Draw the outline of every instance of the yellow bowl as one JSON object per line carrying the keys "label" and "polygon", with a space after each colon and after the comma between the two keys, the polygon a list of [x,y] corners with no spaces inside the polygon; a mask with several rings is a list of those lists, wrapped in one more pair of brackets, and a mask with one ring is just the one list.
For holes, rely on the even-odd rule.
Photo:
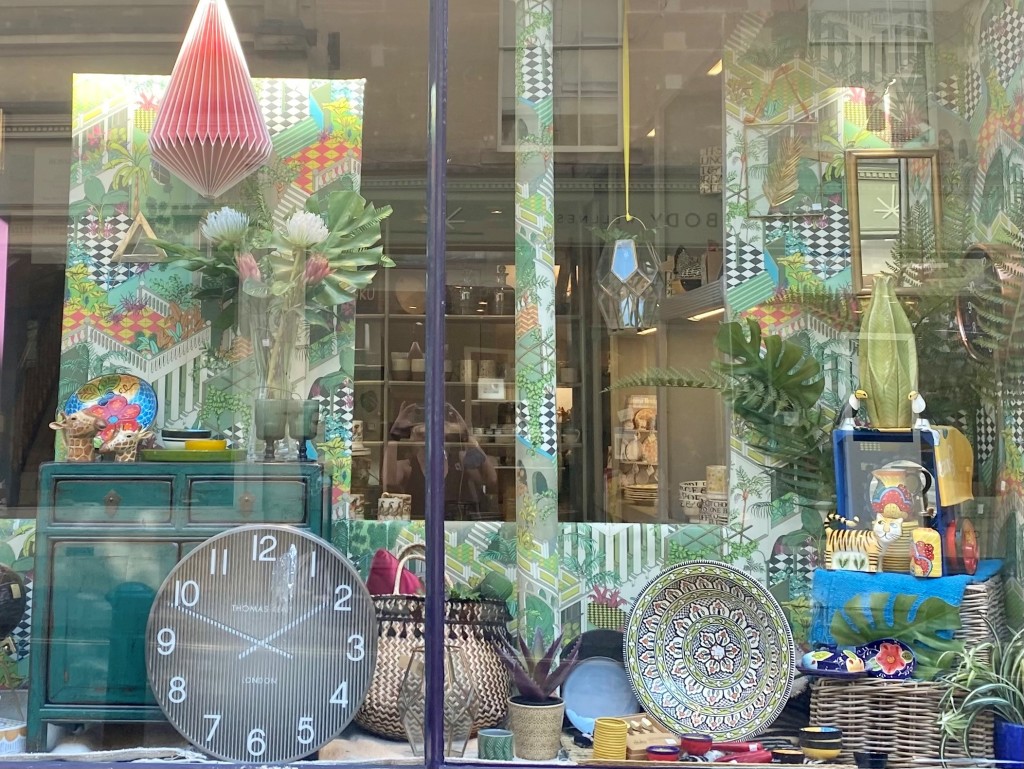
{"label": "yellow bowl", "polygon": [[828,761],[836,758],[840,755],[841,749],[818,749],[806,747],[802,747],[801,749],[806,757],[813,760],[819,760]]}
{"label": "yellow bowl", "polygon": [[226,449],[228,442],[224,439],[189,439],[185,441],[185,449],[192,451],[221,451]]}

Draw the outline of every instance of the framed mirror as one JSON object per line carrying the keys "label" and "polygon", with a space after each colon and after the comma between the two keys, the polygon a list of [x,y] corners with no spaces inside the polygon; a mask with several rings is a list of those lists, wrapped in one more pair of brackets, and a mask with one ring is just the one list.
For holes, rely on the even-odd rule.
{"label": "framed mirror", "polygon": [[893,248],[902,237],[906,247],[920,250],[920,263],[923,269],[932,259],[938,244],[940,220],[938,153],[933,150],[897,150],[881,149],[847,151],[846,158],[847,201],[850,218],[850,239],[853,289],[858,293],[869,294],[876,276],[886,269],[891,260]]}

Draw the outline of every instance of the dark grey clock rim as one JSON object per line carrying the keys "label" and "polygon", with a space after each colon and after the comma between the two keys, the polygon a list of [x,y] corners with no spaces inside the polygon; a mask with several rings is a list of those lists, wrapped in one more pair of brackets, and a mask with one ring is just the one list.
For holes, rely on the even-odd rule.
{"label": "dark grey clock rim", "polygon": [[[161,583],[154,596],[154,600],[147,620],[145,638],[145,657],[147,682],[160,708],[168,722],[199,751],[214,758],[235,763],[286,764],[295,762],[317,751],[340,735],[352,722],[364,703],[375,673],[377,652],[378,628],[371,597],[362,579],[347,557],[329,541],[303,528],[279,524],[243,524],[220,532],[200,542],[187,554],[178,561]],[[154,657],[152,650],[155,644],[150,642],[154,613],[159,599],[169,587],[182,567],[218,541],[240,535],[259,532],[282,532],[297,536],[323,548],[337,558],[340,565],[350,573],[353,585],[353,601],[356,601],[356,590],[361,588],[366,599],[365,606],[369,608],[372,625],[366,634],[365,643],[366,657],[359,664],[369,665],[372,669],[366,688],[354,697],[352,691],[348,693],[350,701],[354,703],[349,719],[329,735],[317,739],[309,745],[301,745],[301,750],[290,756],[271,760],[249,756],[242,758],[231,756],[203,747],[201,741],[186,733],[168,711],[154,686],[152,661]]]}

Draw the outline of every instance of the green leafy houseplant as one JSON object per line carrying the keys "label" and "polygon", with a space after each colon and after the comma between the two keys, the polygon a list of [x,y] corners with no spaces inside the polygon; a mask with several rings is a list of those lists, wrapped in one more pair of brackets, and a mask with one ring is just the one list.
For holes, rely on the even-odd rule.
{"label": "green leafy houseplant", "polygon": [[993,628],[991,641],[973,645],[960,654],[954,668],[944,679],[949,686],[941,701],[939,722],[942,732],[941,752],[944,757],[949,740],[960,744],[965,752],[970,755],[970,738],[972,729],[979,717],[987,713],[1008,724],[1024,726],[1024,630],[1019,631],[1008,641],[1001,641]]}

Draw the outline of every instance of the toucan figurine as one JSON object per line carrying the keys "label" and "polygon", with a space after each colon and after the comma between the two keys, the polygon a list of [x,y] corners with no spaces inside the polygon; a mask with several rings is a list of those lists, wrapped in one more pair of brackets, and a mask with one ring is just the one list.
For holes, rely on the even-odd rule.
{"label": "toucan figurine", "polygon": [[926,408],[926,403],[924,398],[916,391],[912,391],[908,394],[908,398],[911,402],[911,408],[915,418],[913,429],[922,430],[930,430],[931,426],[929,420],[922,415]]}
{"label": "toucan figurine", "polygon": [[867,393],[861,389],[857,389],[850,395],[846,404],[841,411],[836,421],[836,426],[842,430],[853,430],[858,427],[856,418],[861,406],[862,401],[867,398]]}

